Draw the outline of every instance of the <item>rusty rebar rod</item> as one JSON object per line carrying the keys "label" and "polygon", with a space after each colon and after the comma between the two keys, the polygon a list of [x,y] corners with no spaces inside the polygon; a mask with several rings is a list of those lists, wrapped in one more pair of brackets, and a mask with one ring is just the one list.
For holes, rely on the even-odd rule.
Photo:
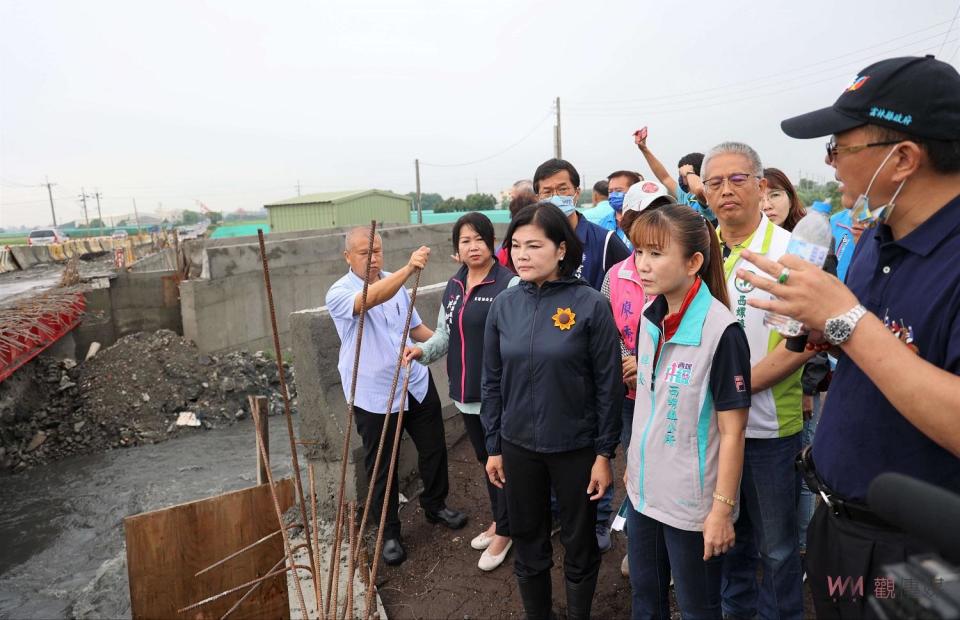
{"label": "rusty rebar rod", "polygon": [[[311,509],[312,515],[314,536],[313,540],[307,538],[307,544],[313,548],[315,558],[320,558],[319,537],[318,506],[318,502],[315,477],[315,473],[313,463],[308,462],[308,471],[311,500]],[[323,608],[323,594],[320,590],[316,592],[317,608],[318,615]],[[318,587],[322,585],[322,579],[318,579],[316,584]]]}
{"label": "rusty rebar rod", "polygon": [[[263,581],[259,581],[251,586],[246,593],[244,593],[220,618],[220,620],[225,620],[250,596],[265,582]],[[274,572],[285,562],[286,558],[282,558],[267,572]]]}
{"label": "rusty rebar rod", "polygon": [[[334,549],[333,562],[331,570],[333,584],[332,591],[328,591],[328,606],[330,609],[328,617],[327,615],[328,620],[336,620],[337,616],[338,604],[339,578],[340,552],[340,544]],[[341,540],[340,531],[343,525],[342,519],[337,525],[338,530],[335,534],[335,540]],[[342,506],[341,515],[346,511]]]}
{"label": "rusty rebar rod", "polygon": [[[389,397],[386,406],[385,420],[381,434],[372,472],[369,478],[368,490],[358,534],[359,538],[363,538],[370,509],[383,451],[385,446],[389,420],[396,391],[403,360],[403,352],[409,336],[410,324],[421,276],[422,270],[418,268],[407,312]],[[385,512],[389,503],[389,496],[385,493],[381,503],[381,513]],[[373,562],[378,561],[375,557]]]}
{"label": "rusty rebar rod", "polygon": [[[384,496],[388,498],[391,491],[401,437],[403,430],[403,421],[412,364],[407,366],[403,387],[391,454],[388,464],[388,471]],[[381,553],[383,544],[383,535],[387,513],[387,509],[381,509],[380,520],[376,539],[374,555],[371,570],[371,575],[366,593],[364,617],[368,619],[372,616],[372,605],[379,563],[379,557]]]}
{"label": "rusty rebar rod", "polygon": [[[207,572],[252,549],[258,545],[282,533],[279,529],[250,544],[240,549],[218,561],[195,573],[195,578]],[[288,529],[299,526],[299,523],[292,523],[285,526]]]}
{"label": "rusty rebar rod", "polygon": [[[272,290],[268,261],[265,245],[263,230],[258,228],[258,239],[262,262],[265,287],[267,298],[276,358],[281,395],[283,400],[291,453],[291,459],[293,474],[306,540],[311,540],[309,519],[304,495],[292,418],[289,395],[286,382]],[[320,591],[319,580],[319,565],[311,547],[308,544],[308,555],[312,571],[315,592],[319,595]],[[269,460],[264,458],[263,462],[269,470]],[[307,613],[304,607],[304,616]],[[282,527],[282,519],[280,525]]]}
{"label": "rusty rebar rod", "polygon": [[[295,564],[292,568],[288,567],[273,571],[263,576],[214,595],[183,608],[178,609],[178,613],[182,613],[210,603],[215,601],[234,592],[288,572],[291,570],[305,570],[310,571],[310,567],[305,565]],[[304,615],[306,618],[306,611]]]}
{"label": "rusty rebar rod", "polygon": [[351,501],[348,506],[347,513],[349,515],[348,530],[348,567],[347,571],[348,577],[347,583],[346,598],[342,618],[345,620],[352,620],[354,611],[353,600],[353,581],[355,565],[355,551],[357,543],[356,536],[357,532],[355,515],[356,509],[356,501]]}
{"label": "rusty rebar rod", "polygon": [[[268,453],[263,443],[263,438],[260,432],[260,421],[257,416],[252,416],[254,421],[257,446],[264,464],[273,503],[284,544],[285,551],[291,567],[296,566],[295,559],[287,531],[284,526],[283,515],[277,495]],[[308,615],[299,578],[295,580],[296,589],[299,604],[304,616]],[[312,568],[311,572],[316,579],[316,574]]]}
{"label": "rusty rebar rod", "polygon": [[[220,620],[225,620],[232,613],[265,582],[259,581],[251,586],[246,593],[244,593],[220,618]],[[285,556],[275,564],[267,573],[271,573],[277,570],[286,560]]]}
{"label": "rusty rebar rod", "polygon": [[[342,521],[342,513],[346,476],[353,422],[355,397],[362,339],[366,315],[371,263],[374,250],[376,235],[376,220],[371,220],[368,241],[368,250],[361,295],[360,311],[359,315],[355,341],[354,361],[352,370],[347,419],[344,429],[344,437],[337,502],[337,515],[335,522],[334,544],[331,548],[331,563],[334,554],[334,550],[338,545],[339,525]],[[328,572],[328,580],[327,593],[331,592],[332,582],[332,573]]]}

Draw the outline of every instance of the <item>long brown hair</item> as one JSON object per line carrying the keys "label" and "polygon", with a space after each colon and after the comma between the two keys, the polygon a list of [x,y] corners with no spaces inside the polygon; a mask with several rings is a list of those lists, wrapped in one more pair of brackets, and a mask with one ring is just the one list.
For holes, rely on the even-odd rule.
{"label": "long brown hair", "polygon": [[719,238],[712,224],[687,205],[672,204],[642,212],[630,228],[629,233],[630,239],[635,247],[653,247],[664,248],[671,242],[676,242],[683,248],[684,256],[688,258],[699,252],[705,258],[697,274],[702,278],[715,298],[729,308],[729,302]]}
{"label": "long brown hair", "polygon": [[790,204],[788,214],[781,227],[792,232],[797,223],[806,215],[806,209],[801,201],[795,188],[784,172],[776,168],[771,167],[763,169],[764,177],[768,183],[767,190],[781,190],[787,193]]}

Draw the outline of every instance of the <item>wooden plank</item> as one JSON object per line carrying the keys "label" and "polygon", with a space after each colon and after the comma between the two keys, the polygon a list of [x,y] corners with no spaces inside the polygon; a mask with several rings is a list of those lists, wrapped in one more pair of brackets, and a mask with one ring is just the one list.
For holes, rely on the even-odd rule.
{"label": "wooden plank", "polygon": [[[278,535],[199,577],[194,577],[195,573],[238,550],[279,529],[268,484],[254,487],[126,518],[124,522],[132,616],[136,619],[160,619],[183,618],[193,620],[221,617],[243,594],[243,590],[199,608],[180,614],[176,610],[266,574],[284,555],[282,537]],[[232,614],[230,618],[289,618],[289,606],[285,574],[265,582]],[[294,488],[291,479],[283,479],[277,483],[277,494],[283,511],[294,505]]]}

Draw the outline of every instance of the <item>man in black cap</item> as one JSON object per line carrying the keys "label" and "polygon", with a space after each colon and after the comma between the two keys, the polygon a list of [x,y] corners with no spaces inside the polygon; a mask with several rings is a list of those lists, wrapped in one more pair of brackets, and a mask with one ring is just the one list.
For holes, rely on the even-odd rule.
{"label": "man in black cap", "polygon": [[863,233],[847,275],[847,285],[789,254],[775,262],[753,254],[747,258],[777,280],[746,273],[739,276],[779,298],[752,304],[799,319],[833,346],[840,358],[823,411],[812,453],[801,455],[801,467],[823,500],[808,528],[807,572],[818,617],[860,617],[871,612],[863,595],[898,593],[883,568],[920,552],[935,551],[887,522],[866,503],[868,487],[879,474],[894,471],[960,493],[960,261],[960,75],[954,67],[928,56],[887,59],[865,68],[832,106],[783,121],[782,130],[793,138],[831,136],[825,161],[835,168],[844,204],[855,218],[876,226]]}

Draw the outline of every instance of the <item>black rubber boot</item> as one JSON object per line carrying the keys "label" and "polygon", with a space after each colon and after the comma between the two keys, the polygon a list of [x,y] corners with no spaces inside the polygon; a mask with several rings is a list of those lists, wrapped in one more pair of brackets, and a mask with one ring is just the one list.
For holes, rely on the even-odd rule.
{"label": "black rubber boot", "polygon": [[548,570],[532,577],[518,577],[518,582],[525,613],[527,620],[549,620],[552,616],[552,595],[550,571]]}
{"label": "black rubber boot", "polygon": [[588,577],[579,583],[574,583],[568,580],[565,581],[567,602],[567,620],[588,620],[590,617],[592,602],[597,582],[598,575],[595,573],[592,577]]}

